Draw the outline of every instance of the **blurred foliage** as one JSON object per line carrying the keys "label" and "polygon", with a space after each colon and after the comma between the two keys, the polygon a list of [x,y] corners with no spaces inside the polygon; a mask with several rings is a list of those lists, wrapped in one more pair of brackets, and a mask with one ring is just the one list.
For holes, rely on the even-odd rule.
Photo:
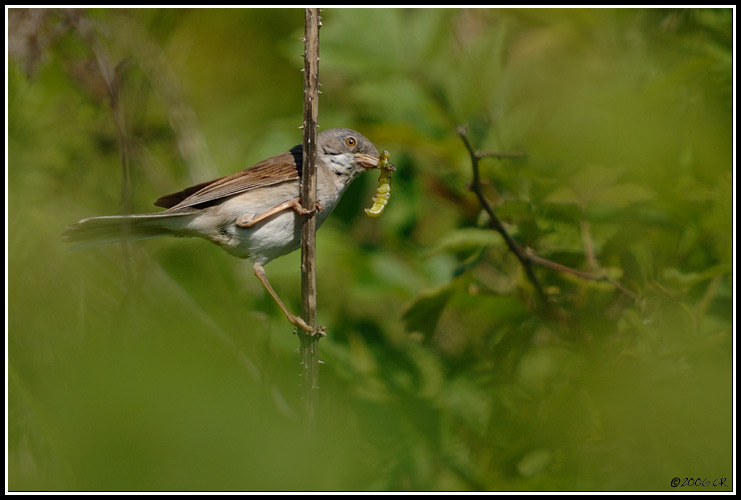
{"label": "blurred foliage", "polygon": [[[319,416],[315,431],[307,435],[300,411],[298,339],[246,265],[202,240],[156,240],[68,253],[58,236],[68,222],[121,210],[152,211],[152,200],[192,183],[236,171],[300,143],[303,13],[295,9],[142,9],[8,10],[8,332],[8,485],[11,490],[670,490],[673,477],[726,478],[725,487],[690,488],[709,492],[733,489],[732,451],[733,397],[733,12],[729,9],[328,9],[322,14],[320,125],[354,127],[391,154],[397,169],[391,202],[380,220],[363,215],[375,188],[375,175],[356,181],[318,236],[319,321],[330,328],[323,341]],[[535,270],[553,304],[544,306],[499,235],[490,231],[471,192],[471,160],[454,130],[465,123],[475,147],[489,151],[527,150],[526,159],[481,161],[486,193],[514,238],[543,257],[586,272],[606,272],[634,294],[539,267]],[[299,256],[297,252],[267,266],[271,281],[294,311],[299,309]],[[123,178],[121,151],[127,151],[128,170]]]}

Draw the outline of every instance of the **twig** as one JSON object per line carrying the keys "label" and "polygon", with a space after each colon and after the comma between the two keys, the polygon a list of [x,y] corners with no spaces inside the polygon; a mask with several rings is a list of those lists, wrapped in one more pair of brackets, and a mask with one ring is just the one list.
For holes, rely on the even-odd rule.
{"label": "twig", "polygon": [[180,154],[187,168],[191,180],[195,184],[203,180],[217,177],[217,169],[211,156],[204,136],[200,129],[195,112],[183,96],[182,85],[163,49],[142,26],[130,19],[122,19],[108,28],[114,30],[110,36],[135,58],[136,63],[153,90],[165,104],[170,125]]}
{"label": "twig", "polygon": [[[635,294],[604,273],[594,274],[588,273],[551,261],[536,254],[532,249],[523,247],[513,239],[496,215],[491,205],[484,195],[482,190],[479,169],[479,160],[483,158],[517,158],[527,156],[524,152],[495,153],[487,152],[477,152],[472,146],[468,138],[466,125],[462,125],[457,128],[457,132],[463,141],[471,158],[473,174],[473,179],[469,189],[476,194],[482,207],[489,216],[490,227],[500,233],[509,248],[520,262],[523,267],[528,278],[535,288],[539,296],[544,302],[549,303],[548,298],[533,271],[533,265],[545,267],[562,273],[569,274],[585,280],[594,281],[608,281],[619,290],[633,299],[637,298]],[[597,266],[597,262],[591,242],[591,236],[586,233],[585,238],[587,258],[590,263]],[[583,231],[586,226],[582,225]]]}
{"label": "twig", "polygon": [[[484,155],[475,151],[470,142],[467,135],[467,127],[464,125],[457,127],[457,132],[463,141],[468,150],[472,161],[473,179],[469,189],[475,193],[478,198],[480,203],[489,216],[490,227],[498,232],[504,239],[508,247],[515,255],[523,267],[528,278],[535,288],[539,296],[544,302],[548,301],[547,297],[540,284],[532,268],[532,262],[523,248],[512,238],[494,212],[490,204],[482,191],[479,170],[479,160],[484,157],[501,157],[490,153]],[[515,154],[519,157],[523,157],[525,153],[510,153],[508,157],[514,157]]]}
{"label": "twig", "polygon": [[585,280],[599,282],[609,282],[623,293],[632,299],[636,299],[637,295],[623,286],[622,284],[605,274],[593,274],[574,269],[539,256],[531,249],[527,247],[526,252],[530,261],[534,264],[577,277]]}
{"label": "twig", "polygon": [[[132,177],[131,173],[132,141],[126,116],[126,112],[121,97],[121,76],[117,71],[121,66],[114,67],[98,40],[94,24],[78,10],[73,9],[65,11],[67,15],[67,21],[78,33],[88,46],[94,57],[108,98],[119,147],[119,156],[121,164],[121,193],[120,212],[129,215],[132,211]],[[131,258],[126,237],[121,244],[123,255],[124,274],[127,288],[131,273]],[[123,225],[124,236],[130,232],[129,226]]]}
{"label": "twig", "polygon": [[121,208],[122,213],[127,214],[131,213],[131,139],[128,132],[128,126],[120,92],[121,88],[121,77],[103,49],[97,39],[97,34],[89,20],[76,10],[70,10],[67,17],[68,21],[76,30],[87,44],[93,55],[102,79],[109,102],[118,140],[122,173]]}
{"label": "twig", "polygon": [[582,238],[587,264],[590,270],[599,270],[600,267],[597,259],[591,234],[591,227],[587,220],[581,220],[580,223]]}
{"label": "twig", "polygon": [[[312,216],[304,219],[302,230],[302,319],[315,330],[309,334],[298,328],[303,374],[303,392],[305,412],[310,422],[314,420],[317,399],[319,358],[318,353],[318,343],[321,336],[320,331],[317,327],[316,270],[315,264],[316,248],[316,218]],[[319,29],[320,25],[319,12],[317,8],[306,8],[305,13],[305,43],[303,133],[303,148],[301,194],[303,209],[316,210],[316,154],[318,102]]]}

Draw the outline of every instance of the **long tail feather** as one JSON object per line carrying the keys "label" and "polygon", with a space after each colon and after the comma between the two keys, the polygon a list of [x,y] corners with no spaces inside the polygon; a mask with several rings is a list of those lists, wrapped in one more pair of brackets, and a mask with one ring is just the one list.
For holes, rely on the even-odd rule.
{"label": "long tail feather", "polygon": [[182,217],[194,214],[189,211],[175,213],[167,212],[148,214],[140,214],[117,216],[104,216],[88,218],[66,227],[62,235],[64,241],[75,244],[72,248],[82,248],[130,240],[137,240],[177,234],[172,230],[183,225]]}

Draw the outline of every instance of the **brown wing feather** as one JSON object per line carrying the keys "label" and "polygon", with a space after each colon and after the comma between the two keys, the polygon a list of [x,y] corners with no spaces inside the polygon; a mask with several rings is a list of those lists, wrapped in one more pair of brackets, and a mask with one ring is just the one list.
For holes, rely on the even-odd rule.
{"label": "brown wing feather", "polygon": [[203,188],[221,179],[216,179],[214,180],[208,181],[189,187],[178,192],[162,196],[155,201],[153,205],[165,208],[170,208],[175,206],[193,194],[199,191]]}
{"label": "brown wing feather", "polygon": [[296,146],[291,150],[272,157],[234,174],[192,186],[176,193],[166,195],[160,198],[155,202],[156,206],[171,209],[190,207],[216,201],[220,199],[260,187],[278,184],[284,182],[300,179],[301,172],[302,146]]}

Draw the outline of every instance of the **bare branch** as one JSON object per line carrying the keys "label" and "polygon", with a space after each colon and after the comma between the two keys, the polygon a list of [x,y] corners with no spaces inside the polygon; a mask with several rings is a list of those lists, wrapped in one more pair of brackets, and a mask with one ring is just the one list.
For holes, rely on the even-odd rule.
{"label": "bare branch", "polygon": [[[539,296],[544,302],[549,303],[548,299],[533,271],[533,265],[545,267],[555,271],[575,276],[581,279],[592,281],[606,281],[610,283],[623,293],[634,299],[637,298],[635,294],[601,271],[596,274],[587,273],[549,260],[539,256],[530,248],[523,248],[518,242],[513,239],[496,215],[490,203],[483,194],[479,171],[479,160],[483,158],[493,158],[500,159],[526,157],[525,152],[518,151],[501,153],[483,152],[476,151],[471,144],[467,134],[467,128],[464,124],[457,128],[457,132],[467,149],[471,158],[473,178],[469,189],[476,194],[482,207],[489,217],[490,227],[499,233],[504,239],[508,247],[515,255],[523,267],[528,278],[535,288]],[[583,237],[588,261],[593,268],[599,269],[592,242],[588,224],[585,221],[582,225]]]}
{"label": "bare branch", "polygon": [[[316,209],[316,175],[318,100],[319,27],[319,9],[308,7],[305,11],[304,96],[302,181],[301,179],[301,196],[304,209],[311,210]],[[305,412],[311,422],[314,418],[318,386],[318,343],[322,333],[317,327],[316,270],[316,218],[312,216],[304,219],[302,230],[302,319],[315,330],[309,334],[299,329],[300,345],[302,361]]]}
{"label": "bare branch", "polygon": [[488,214],[491,228],[498,232],[504,239],[508,247],[515,255],[522,265],[529,280],[535,288],[539,297],[545,302],[549,301],[533,270],[532,262],[523,248],[512,238],[496,215],[491,205],[484,195],[481,184],[479,170],[479,160],[483,157],[475,151],[468,138],[466,125],[462,125],[457,128],[457,132],[463,141],[468,151],[471,158],[473,173],[473,179],[469,189],[476,194],[482,207]]}

